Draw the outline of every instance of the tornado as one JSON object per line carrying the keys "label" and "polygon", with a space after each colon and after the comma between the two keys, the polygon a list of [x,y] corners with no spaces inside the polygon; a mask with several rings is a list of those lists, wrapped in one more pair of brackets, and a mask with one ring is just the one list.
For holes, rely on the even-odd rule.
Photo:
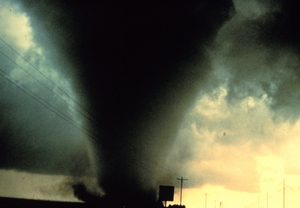
{"label": "tornado", "polygon": [[[132,207],[137,207],[146,202],[155,202],[157,198],[157,190],[159,183],[168,183],[170,178],[178,177],[178,170],[170,168],[172,164],[165,163],[172,144],[185,113],[193,103],[197,93],[204,83],[211,68],[206,48],[210,46],[220,27],[230,18],[234,11],[232,2],[228,0],[168,1],[107,1],[44,1],[38,5],[33,1],[21,1],[25,8],[41,22],[48,23],[43,25],[54,40],[57,48],[78,66],[77,74],[80,84],[86,93],[88,110],[91,114],[88,125],[93,133],[90,139],[92,144],[98,171],[98,182],[104,193],[103,199],[121,206]],[[47,16],[41,11],[40,7],[49,8]]]}

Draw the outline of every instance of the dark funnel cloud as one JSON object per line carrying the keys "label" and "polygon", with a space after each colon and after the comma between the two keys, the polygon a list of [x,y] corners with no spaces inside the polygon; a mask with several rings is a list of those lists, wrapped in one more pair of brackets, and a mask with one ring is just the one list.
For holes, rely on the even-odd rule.
{"label": "dark funnel cloud", "polygon": [[[67,1],[21,1],[24,11],[30,14],[32,25],[35,31],[42,31],[42,35],[37,39],[41,44],[48,45],[46,37],[50,39],[56,49],[62,57],[56,57],[56,60],[66,59],[72,63],[76,63],[78,71],[74,72],[65,72],[80,79],[77,85],[77,91],[82,85],[88,97],[87,101],[92,117],[89,128],[97,131],[91,139],[98,156],[99,172],[98,180],[105,193],[105,198],[109,201],[120,201],[120,205],[128,204],[135,205],[136,200],[147,201],[154,201],[156,197],[156,191],[159,182],[170,183],[163,178],[177,178],[179,173],[169,169],[172,165],[164,162],[172,145],[172,140],[176,135],[181,120],[192,103],[211,68],[206,50],[225,21],[229,19],[233,11],[232,2],[228,0],[170,1]],[[80,190],[84,190],[84,186],[77,186]]]}

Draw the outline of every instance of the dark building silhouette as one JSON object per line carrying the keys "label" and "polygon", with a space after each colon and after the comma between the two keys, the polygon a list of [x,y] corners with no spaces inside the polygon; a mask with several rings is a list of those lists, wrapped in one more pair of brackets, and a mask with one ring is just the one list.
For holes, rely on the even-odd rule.
{"label": "dark building silhouette", "polygon": [[170,205],[167,207],[172,208],[186,208],[185,205]]}

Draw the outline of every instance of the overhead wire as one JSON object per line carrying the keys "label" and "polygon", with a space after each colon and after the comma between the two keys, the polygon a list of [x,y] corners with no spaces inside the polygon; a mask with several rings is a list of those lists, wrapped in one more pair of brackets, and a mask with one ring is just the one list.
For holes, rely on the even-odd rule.
{"label": "overhead wire", "polygon": [[[73,119],[66,115],[51,104],[45,100],[40,96],[32,91],[24,85],[18,81],[14,79],[6,73],[5,72],[3,69],[0,69],[0,76],[1,76],[17,87],[29,96],[51,111],[58,116],[73,126],[81,131],[83,131],[83,130],[90,134],[93,134],[88,129],[84,127]],[[70,119],[74,122],[72,122],[69,120],[67,119]]]}
{"label": "overhead wire", "polygon": [[76,108],[62,97],[62,96],[55,92],[49,87],[39,80],[33,75],[28,71],[13,60],[10,57],[0,50],[0,53],[6,58],[14,64],[28,75],[38,82],[44,87],[48,90],[50,91],[60,98],[61,100],[69,105],[69,107],[76,111],[83,116],[83,117],[92,122],[96,122],[96,120],[92,114],[83,106],[71,96],[60,87],[56,84],[48,77],[42,72],[38,69],[26,59],[16,50],[0,37],[0,40],[15,53],[20,57],[34,69],[42,76],[49,81],[52,85],[58,89],[66,96],[70,99],[78,106],[88,114],[88,116],[77,108]]}
{"label": "overhead wire", "polygon": [[[9,76],[2,68],[0,71],[7,75],[0,74],[3,77],[16,86],[24,92],[42,105],[73,126],[84,133],[93,140],[104,146],[108,145],[100,141],[95,134],[88,129],[84,127],[73,119],[66,115],[55,107],[46,101],[41,97],[16,80]],[[57,96],[66,103],[73,109],[79,113],[93,124],[97,120],[93,117],[92,119],[74,107],[68,102],[60,95],[56,93],[50,88],[45,84],[21,66],[0,50],[0,53],[11,62],[14,64],[32,78],[39,83],[49,91]],[[73,101],[82,109],[86,112],[91,116],[93,115],[66,92],[57,85],[49,78],[26,59],[16,50],[0,37],[0,40],[15,53],[20,57],[40,74],[45,78],[54,86],[61,91],[65,95]],[[150,158],[146,157],[145,159],[149,162],[156,166],[159,166],[160,170],[164,169],[167,171],[164,166],[159,165]],[[132,162],[134,162],[135,166],[144,169],[148,171],[153,171],[148,168],[144,167],[137,163],[137,161],[133,161],[132,159],[128,158]],[[135,145],[130,144],[129,146],[134,152],[142,154],[141,150],[134,146]],[[119,143],[115,143],[116,148],[125,144]],[[8,75],[10,79],[7,78]],[[130,156],[125,156],[128,157]]]}
{"label": "overhead wire", "polygon": [[34,69],[38,72],[51,83],[58,89],[62,92],[68,97],[74,101],[79,107],[85,111],[91,116],[93,116],[91,112],[90,112],[83,106],[78,102],[71,96],[55,83],[47,76],[31,63],[23,56],[16,50],[4,40],[0,37],[0,40],[8,47],[20,57]]}
{"label": "overhead wire", "polygon": [[[64,120],[68,123],[88,136],[89,138],[98,143],[101,143],[102,146],[106,146],[108,145],[100,141],[95,134],[88,129],[84,127],[72,118],[66,115],[51,104],[42,98],[42,97],[35,93],[24,85],[7,74],[4,70],[0,68],[0,76],[1,76],[21,90],[26,94],[46,108]],[[131,162],[131,164],[137,167],[137,168],[141,168],[149,172],[150,171],[152,172],[153,170],[146,167],[142,166],[135,160],[126,155],[122,155],[123,157],[127,157],[126,159]],[[140,153],[142,152],[135,147],[131,145],[132,150],[133,150]],[[149,158],[144,158],[147,160],[152,163],[154,162]],[[116,143],[114,144],[120,146],[125,145],[120,143]],[[158,166],[157,162],[154,165]],[[115,155],[118,156],[120,155]]]}

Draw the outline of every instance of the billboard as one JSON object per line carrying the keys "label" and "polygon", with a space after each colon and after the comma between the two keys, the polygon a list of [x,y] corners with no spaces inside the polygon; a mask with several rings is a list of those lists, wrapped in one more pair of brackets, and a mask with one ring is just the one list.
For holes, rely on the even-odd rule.
{"label": "billboard", "polygon": [[159,188],[159,200],[162,201],[173,201],[174,195],[174,186],[166,186],[160,185]]}

